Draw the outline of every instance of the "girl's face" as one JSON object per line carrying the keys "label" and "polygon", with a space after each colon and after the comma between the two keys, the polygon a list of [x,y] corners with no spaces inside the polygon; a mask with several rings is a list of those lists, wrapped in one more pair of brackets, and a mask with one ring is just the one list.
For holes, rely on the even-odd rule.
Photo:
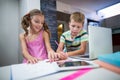
{"label": "girl's face", "polygon": [[72,19],[70,23],[69,22],[69,26],[71,33],[72,36],[77,36],[78,33],[82,30],[83,26],[83,24],[79,22],[76,22]]}
{"label": "girl's face", "polygon": [[44,21],[44,16],[40,15],[34,15],[33,17],[32,15],[31,22],[31,27],[30,27],[33,32],[36,33],[40,31],[43,27]]}

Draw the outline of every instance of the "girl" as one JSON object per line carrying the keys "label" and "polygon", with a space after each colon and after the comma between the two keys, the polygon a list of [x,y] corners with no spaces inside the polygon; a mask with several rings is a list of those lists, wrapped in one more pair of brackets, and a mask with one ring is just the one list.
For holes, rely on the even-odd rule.
{"label": "girl", "polygon": [[25,32],[20,34],[20,39],[22,50],[23,55],[24,59],[23,63],[24,62],[31,63],[36,63],[40,60],[43,60],[48,58],[53,61],[54,60],[57,58],[54,51],[51,47],[49,40],[50,40],[50,33],[47,25],[46,25],[43,13],[39,10],[38,9],[34,9],[32,10],[27,14],[23,16],[21,24],[23,29],[24,29]]}

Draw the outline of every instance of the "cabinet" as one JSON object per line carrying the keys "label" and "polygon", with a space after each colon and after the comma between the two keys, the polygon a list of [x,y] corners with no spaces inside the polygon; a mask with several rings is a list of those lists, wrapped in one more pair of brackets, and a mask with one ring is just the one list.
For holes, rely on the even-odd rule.
{"label": "cabinet", "polygon": [[113,46],[118,46],[119,45],[120,47],[120,33],[116,33],[118,34],[112,34]]}

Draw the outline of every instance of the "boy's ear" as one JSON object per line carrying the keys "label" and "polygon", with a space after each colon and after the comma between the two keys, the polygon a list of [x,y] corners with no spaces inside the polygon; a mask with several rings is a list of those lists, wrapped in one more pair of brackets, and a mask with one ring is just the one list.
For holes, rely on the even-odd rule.
{"label": "boy's ear", "polygon": [[70,25],[70,20],[69,23]]}
{"label": "boy's ear", "polygon": [[70,21],[68,24],[68,25],[70,29]]}
{"label": "boy's ear", "polygon": [[68,24],[70,25],[71,21],[70,23],[70,20]]}

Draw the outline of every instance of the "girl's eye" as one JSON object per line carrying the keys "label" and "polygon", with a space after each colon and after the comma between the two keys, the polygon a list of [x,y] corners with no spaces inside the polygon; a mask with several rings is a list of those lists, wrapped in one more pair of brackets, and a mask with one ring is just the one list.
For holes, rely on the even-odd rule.
{"label": "girl's eye", "polygon": [[39,21],[35,21],[35,23],[39,23]]}
{"label": "girl's eye", "polygon": [[40,23],[43,24],[45,23]]}

